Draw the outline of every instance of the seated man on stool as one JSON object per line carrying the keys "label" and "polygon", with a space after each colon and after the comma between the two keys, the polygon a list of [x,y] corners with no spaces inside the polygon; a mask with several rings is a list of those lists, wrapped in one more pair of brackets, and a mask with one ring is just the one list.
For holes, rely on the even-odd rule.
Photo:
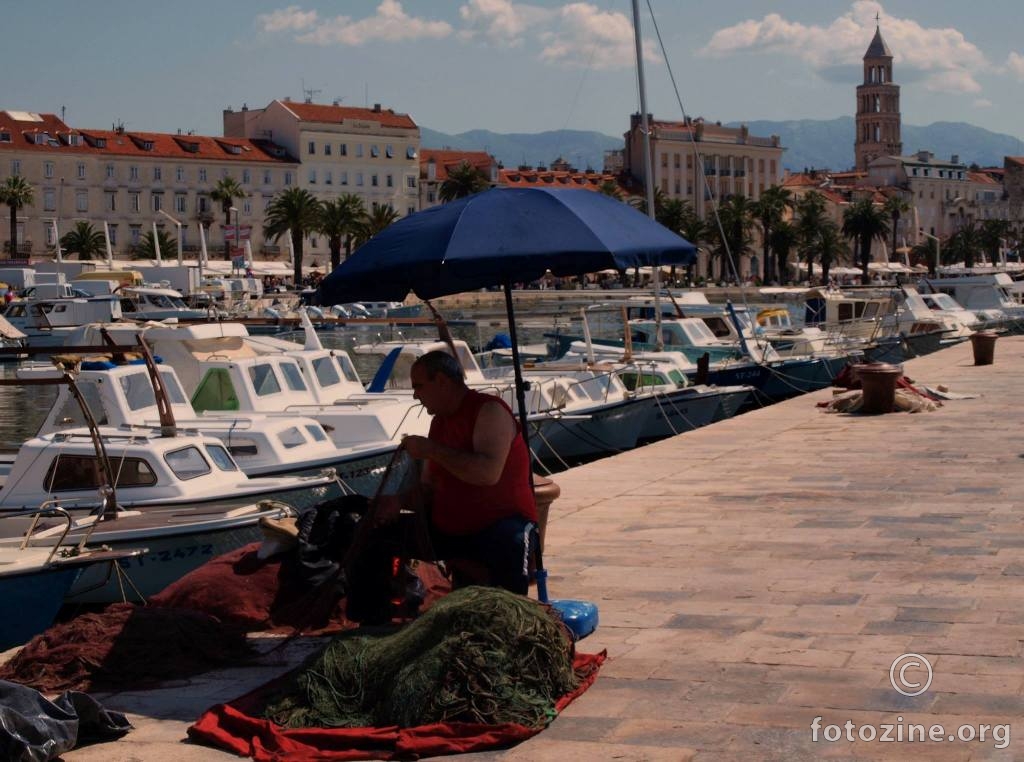
{"label": "seated man on stool", "polygon": [[[537,511],[530,483],[530,457],[511,409],[499,398],[467,388],[460,363],[446,351],[432,351],[417,359],[410,370],[414,395],[433,417],[428,437],[407,436],[403,443],[410,456],[425,461],[422,481],[430,508],[429,526],[436,558],[454,562],[456,587],[466,584],[488,584],[526,595],[529,582],[528,562],[536,536]],[[468,579],[459,572],[463,559],[487,569],[488,579]]]}

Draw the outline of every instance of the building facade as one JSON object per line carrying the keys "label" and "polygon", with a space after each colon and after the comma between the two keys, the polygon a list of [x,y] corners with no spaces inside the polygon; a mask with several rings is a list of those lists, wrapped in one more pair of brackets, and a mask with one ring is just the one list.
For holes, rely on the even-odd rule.
{"label": "building facade", "polygon": [[[414,213],[419,207],[419,173],[420,131],[412,118],[376,104],[372,109],[275,100],[265,108],[223,112],[224,135],[242,138],[271,140],[284,148],[300,162],[297,186],[307,189],[320,200],[330,200],[348,192],[362,198],[368,211],[375,204],[389,206],[403,216]],[[314,236],[309,237],[307,255],[329,255],[328,240]]]}
{"label": "building facade", "polygon": [[855,169],[865,171],[873,160],[881,156],[902,154],[900,98],[900,87],[893,83],[893,57],[880,32],[880,28],[876,27],[876,33],[863,58],[863,83],[856,88],[857,107],[856,114]]}
{"label": "building facade", "polygon": [[[681,122],[656,121],[649,115],[648,124],[654,188],[667,197],[688,202],[703,219],[713,216],[716,204],[734,195],[741,195],[756,201],[766,189],[781,182],[783,149],[778,136],[758,137],[751,135],[745,125],[735,128],[709,123],[700,118]],[[641,187],[645,186],[647,172],[644,163],[642,122],[640,114],[633,114],[625,140],[623,158],[624,174]],[[736,264],[741,278],[755,277],[760,268],[759,257],[752,253]],[[708,252],[701,248],[698,252],[697,276],[708,277],[711,269]]]}
{"label": "building facade", "polygon": [[930,151],[920,151],[912,156],[885,156],[875,159],[868,166],[867,183],[879,186],[891,186],[903,192],[911,207],[911,217],[914,221],[911,231],[913,238],[907,243],[918,244],[923,233],[945,239],[969,222],[1008,218],[1007,205],[1003,198],[1003,189],[999,182],[986,173],[972,171],[954,155],[949,161],[938,159]]}
{"label": "building facade", "polygon": [[[213,257],[224,245],[223,212],[210,196],[220,178],[233,177],[250,196],[237,202],[239,225],[251,227],[251,245],[257,257],[266,249],[262,236],[263,200],[297,182],[298,162],[286,149],[270,140],[137,132],[119,128],[100,130],[73,128],[54,115],[0,110],[0,182],[10,175],[24,176],[34,189],[34,203],[18,211],[16,257],[53,256],[56,250],[55,228],[62,237],[80,220],[103,232],[105,222],[115,258],[131,258],[143,236],[155,226],[177,239],[179,223],[183,248],[193,259],[200,246],[199,223],[204,226]],[[9,213],[0,215],[0,236],[9,241]],[[167,259],[177,252],[162,252]]]}

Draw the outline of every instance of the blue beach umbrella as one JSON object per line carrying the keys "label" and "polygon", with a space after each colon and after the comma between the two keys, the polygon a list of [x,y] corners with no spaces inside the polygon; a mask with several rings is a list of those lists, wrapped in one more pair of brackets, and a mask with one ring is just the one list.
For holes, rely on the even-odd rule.
{"label": "blue beach umbrella", "polygon": [[579,189],[495,188],[402,218],[368,241],[320,283],[318,295],[321,305],[361,301],[401,301],[411,292],[424,300],[494,286],[503,286],[511,339],[517,398],[524,439],[528,440],[525,399],[511,293],[513,283],[534,281],[550,270],[556,276],[574,276],[607,269],[690,264],[696,260],[696,246],[630,206],[598,192]]}

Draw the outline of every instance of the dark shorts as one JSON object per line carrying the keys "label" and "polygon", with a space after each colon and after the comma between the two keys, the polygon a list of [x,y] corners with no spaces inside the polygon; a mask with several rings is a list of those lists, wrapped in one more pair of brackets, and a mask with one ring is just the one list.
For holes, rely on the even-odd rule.
{"label": "dark shorts", "polygon": [[[530,580],[530,562],[538,547],[539,537],[536,525],[523,517],[514,517],[501,520],[477,533],[469,535],[446,535],[433,528],[431,535],[436,559],[456,561],[465,559],[485,567],[489,575],[489,584],[523,595],[527,594]],[[460,587],[458,568],[456,563],[455,584]]]}

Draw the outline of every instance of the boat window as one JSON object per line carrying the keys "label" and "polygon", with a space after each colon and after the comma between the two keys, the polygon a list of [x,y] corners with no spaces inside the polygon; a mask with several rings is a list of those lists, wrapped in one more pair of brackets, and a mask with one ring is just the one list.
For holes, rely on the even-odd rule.
{"label": "boat window", "polygon": [[340,378],[336,368],[330,357],[321,357],[313,360],[313,369],[320,387],[326,388],[340,383]]}
{"label": "boat window", "polygon": [[279,433],[279,439],[286,449],[291,449],[306,444],[306,440],[301,431],[296,427],[291,427]]}
{"label": "boat window", "polygon": [[264,396],[281,392],[280,384],[274,372],[273,368],[270,364],[265,363],[251,366],[248,370],[255,392],[259,396]]}
{"label": "boat window", "polygon": [[171,404],[180,405],[188,404],[187,397],[175,373],[170,369],[160,369],[161,380]]}
{"label": "boat window", "polygon": [[259,450],[257,442],[252,439],[244,437],[239,437],[233,434],[228,438],[228,449],[233,457],[252,457],[259,454]]}
{"label": "boat window", "polygon": [[675,383],[679,387],[686,387],[688,384],[688,380],[684,373],[678,370],[670,370],[668,374],[670,380]]}
{"label": "boat window", "polygon": [[200,413],[207,410],[230,411],[236,411],[240,409],[239,399],[234,389],[232,380],[228,370],[224,368],[213,368],[208,370],[196,389],[191,401],[196,412]]}
{"label": "boat window", "polygon": [[128,406],[131,411],[135,411],[156,405],[155,395],[149,378],[146,373],[135,373],[119,377],[119,381]]}
{"label": "boat window", "polygon": [[201,476],[211,472],[210,466],[197,447],[190,446],[165,454],[165,460],[172,471],[179,479],[186,480]]}
{"label": "boat window", "polygon": [[[44,485],[47,492],[94,490],[100,487],[100,470],[96,456],[60,455],[55,458],[45,476]],[[116,458],[111,460],[117,487],[148,486],[156,484],[156,476],[147,462],[137,458]]]}
{"label": "boat window", "polygon": [[7,317],[25,317],[25,309],[23,305],[16,304],[12,304],[7,311],[6,314]]}
{"label": "boat window", "polygon": [[862,316],[865,319],[869,319],[873,318],[878,314],[879,310],[879,304],[872,302],[864,304],[864,310]]}
{"label": "boat window", "polygon": [[723,318],[716,316],[709,316],[702,319],[716,338],[729,337],[731,334],[729,327]]}
{"label": "boat window", "polygon": [[309,433],[314,441],[318,442],[327,441],[327,436],[322,426],[313,424],[307,424],[306,429]]}
{"label": "boat window", "polygon": [[[86,422],[81,407],[74,398],[67,394],[59,410],[52,419],[55,425],[60,428],[85,426]],[[108,419],[105,407],[102,403],[97,386],[91,383],[81,383],[78,388],[97,424],[104,425],[108,424]]]}
{"label": "boat window", "polygon": [[230,472],[237,471],[238,469],[228,452],[222,445],[207,445],[206,449],[214,463],[221,471]]}
{"label": "boat window", "polygon": [[136,311],[136,307],[135,303],[132,299],[128,298],[121,298],[120,301],[121,309],[123,313],[132,313]]}
{"label": "boat window", "polygon": [[307,391],[307,387],[299,369],[298,365],[292,362],[281,362],[280,368],[284,376],[286,383],[290,391]]}
{"label": "boat window", "polygon": [[852,320],[854,316],[853,311],[853,304],[849,303],[840,303],[838,306],[838,317],[839,321],[845,321]]}
{"label": "boat window", "polygon": [[171,309],[175,306],[171,300],[166,295],[158,294],[150,294],[148,300],[157,307],[167,309]]}
{"label": "boat window", "polygon": [[361,384],[361,381],[357,372],[350,358],[345,355],[336,355],[335,358],[344,376],[348,381]]}

